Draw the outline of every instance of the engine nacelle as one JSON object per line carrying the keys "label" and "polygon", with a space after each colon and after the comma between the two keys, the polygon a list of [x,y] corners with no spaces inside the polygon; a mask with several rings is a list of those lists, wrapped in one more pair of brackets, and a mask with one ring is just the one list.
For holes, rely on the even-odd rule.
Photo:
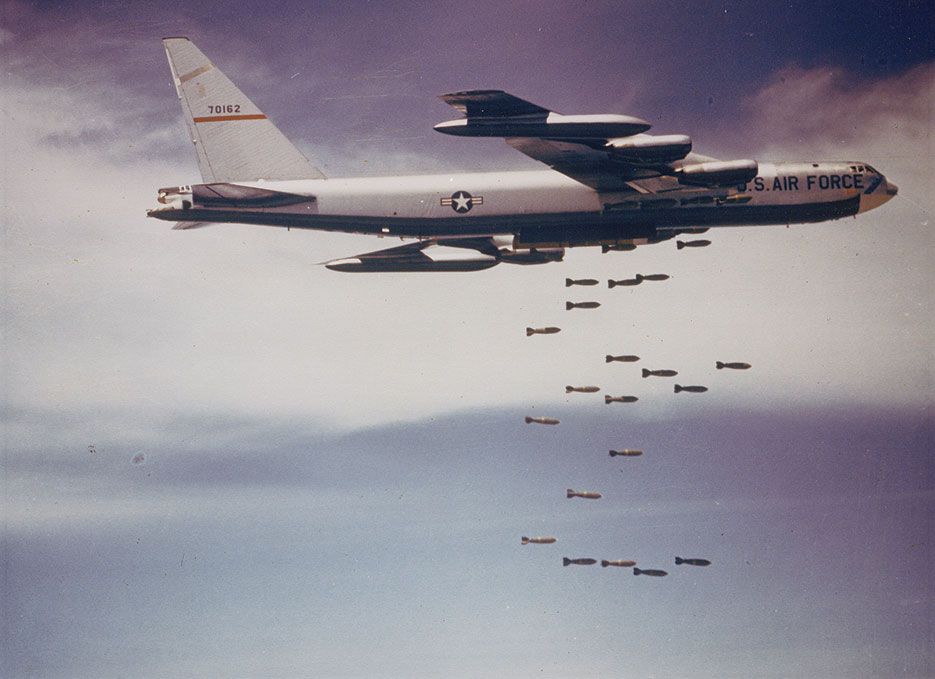
{"label": "engine nacelle", "polygon": [[612,158],[630,163],[651,165],[672,162],[684,158],[692,149],[692,139],[685,135],[672,135],[656,136],[642,135],[637,137],[610,139],[605,147],[610,151]]}
{"label": "engine nacelle", "polygon": [[726,186],[745,183],[750,181],[758,174],[758,163],[754,160],[734,160],[730,161],[714,161],[685,165],[675,171],[675,175],[680,184],[711,187],[712,186]]}

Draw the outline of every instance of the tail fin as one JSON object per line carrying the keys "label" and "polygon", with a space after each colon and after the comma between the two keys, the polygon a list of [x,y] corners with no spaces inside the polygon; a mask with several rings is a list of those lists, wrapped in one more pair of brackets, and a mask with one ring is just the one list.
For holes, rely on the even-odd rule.
{"label": "tail fin", "polygon": [[569,278],[566,278],[565,281],[565,287],[570,287],[572,284],[573,286],[573,280]]}
{"label": "tail fin", "polygon": [[521,544],[525,545],[529,543],[529,538],[525,536],[522,536],[521,539]]}
{"label": "tail fin", "polygon": [[676,384],[674,386],[674,393],[680,393],[683,389],[682,385]]}
{"label": "tail fin", "polygon": [[617,282],[616,281],[612,279],[608,279],[608,288],[612,289],[613,288],[617,285]]}
{"label": "tail fin", "polygon": [[527,337],[533,335],[534,333],[534,329],[530,327],[527,327],[526,330],[526,335]]}
{"label": "tail fin", "polygon": [[716,369],[722,369],[725,367],[723,362],[719,361],[716,361]]}
{"label": "tail fin", "polygon": [[571,561],[572,560],[566,557],[563,557],[563,566],[567,566],[570,565]]}
{"label": "tail fin", "polygon": [[678,565],[682,565],[684,562],[685,561],[681,558],[677,556],[675,558],[675,564]]}
{"label": "tail fin", "polygon": [[650,376],[651,372],[649,369],[643,368],[642,371],[642,377],[645,378],[649,376]]}
{"label": "tail fin", "polygon": [[194,144],[200,172],[205,183],[238,181],[300,179],[324,179],[323,175],[273,124],[187,37],[171,37],[163,41],[187,126]]}
{"label": "tail fin", "polygon": [[676,240],[677,250],[680,250],[684,248],[685,247],[685,243],[679,240],[677,242]]}
{"label": "tail fin", "polygon": [[601,566],[605,568],[608,566],[609,566],[609,561],[607,560],[601,560]]}

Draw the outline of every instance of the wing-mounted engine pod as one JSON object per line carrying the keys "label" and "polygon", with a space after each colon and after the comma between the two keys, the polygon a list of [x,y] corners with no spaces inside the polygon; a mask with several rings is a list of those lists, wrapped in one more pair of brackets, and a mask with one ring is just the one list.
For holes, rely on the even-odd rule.
{"label": "wing-mounted engine pod", "polygon": [[684,165],[676,170],[674,175],[681,184],[711,187],[718,186],[727,186],[746,183],[754,179],[758,173],[758,164],[756,160],[714,161]]}
{"label": "wing-mounted engine pod", "polygon": [[609,150],[614,159],[642,165],[651,165],[671,162],[682,159],[692,150],[692,139],[686,135],[667,135],[661,136],[639,135],[633,137],[612,139],[608,141],[605,147]]}

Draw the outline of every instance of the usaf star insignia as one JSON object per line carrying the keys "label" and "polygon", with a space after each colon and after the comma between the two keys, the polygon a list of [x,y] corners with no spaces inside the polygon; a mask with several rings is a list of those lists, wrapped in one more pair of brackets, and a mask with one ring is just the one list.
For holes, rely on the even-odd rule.
{"label": "usaf star insignia", "polygon": [[451,206],[454,211],[461,214],[466,213],[474,206],[483,204],[483,197],[479,196],[473,196],[469,193],[465,191],[457,191],[448,198],[441,198],[441,206]]}

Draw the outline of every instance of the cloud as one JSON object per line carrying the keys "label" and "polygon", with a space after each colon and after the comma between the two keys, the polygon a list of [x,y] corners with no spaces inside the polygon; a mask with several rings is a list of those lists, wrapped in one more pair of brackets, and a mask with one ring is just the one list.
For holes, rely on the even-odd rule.
{"label": "cloud", "polygon": [[842,69],[822,67],[807,69],[792,65],[777,71],[763,87],[744,102],[743,106],[750,116],[747,127],[758,134],[768,133],[768,146],[763,152],[788,158],[793,154],[830,154],[838,158],[842,152],[872,153],[901,167],[914,164],[920,157],[935,151],[932,129],[935,124],[935,63],[920,64],[899,76],[883,79],[861,79]]}
{"label": "cloud", "polygon": [[[712,249],[676,254],[668,244],[615,255],[570,251],[563,265],[499,268],[479,274],[445,275],[345,276],[314,266],[316,262],[399,243],[368,238],[230,225],[179,233],[143,216],[158,187],[196,180],[196,169],[170,86],[141,95],[140,77],[124,79],[103,60],[98,74],[81,61],[77,88],[11,75],[3,81],[5,164],[4,307],[6,402],[14,406],[113,409],[125,403],[154,417],[175,411],[257,416],[284,413],[347,428],[458,410],[521,404],[541,415],[565,402],[562,385],[578,381],[602,385],[609,394],[627,388],[623,372],[609,373],[601,358],[607,353],[637,353],[697,380],[706,379],[715,359],[752,361],[759,377],[739,390],[713,389],[710,397],[732,402],[814,399],[894,400],[903,403],[925,398],[932,376],[923,366],[930,327],[925,215],[888,224],[900,199],[858,220],[790,229],[718,230]],[[840,155],[842,120],[848,150],[893,176],[907,194],[925,195],[900,175],[924,156],[926,116],[928,65],[899,77],[866,84],[842,73],[792,68],[781,71],[746,104],[751,128],[766,134],[756,144],[775,153]],[[674,278],[654,288],[601,292],[601,310],[566,314],[563,276],[619,278],[638,272],[669,272]],[[644,412],[693,407],[689,401],[663,401],[663,385],[641,384]],[[383,172],[424,162],[396,139],[388,145],[393,160],[372,160]],[[466,162],[497,169],[478,160],[492,145],[510,155],[514,151],[490,140],[463,158],[444,157],[429,168]],[[525,325],[562,325],[559,336],[525,338]],[[885,356],[886,369],[852,370],[866,355]],[[157,47],[153,64],[140,72],[166,74],[163,56]],[[328,141],[326,156],[339,163],[343,141]],[[371,155],[352,148],[348,163],[360,165]],[[898,97],[899,108],[875,101]]]}

